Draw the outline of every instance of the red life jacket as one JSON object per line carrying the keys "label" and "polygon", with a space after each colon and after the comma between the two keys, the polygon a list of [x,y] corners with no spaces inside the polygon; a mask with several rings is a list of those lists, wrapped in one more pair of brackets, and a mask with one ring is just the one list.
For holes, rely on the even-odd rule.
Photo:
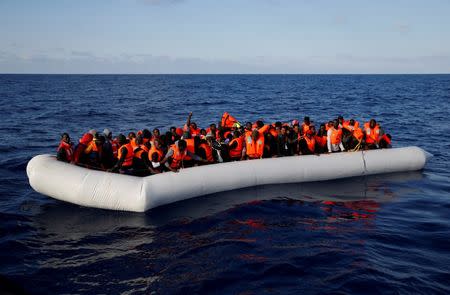
{"label": "red life jacket", "polygon": [[112,139],[111,144],[113,155],[116,159],[118,155],[118,153],[119,145],[117,141],[118,140],[113,140]]}
{"label": "red life jacket", "polygon": [[61,141],[58,147],[57,151],[60,151],[62,149],[65,151],[66,157],[67,162],[71,162],[73,159],[73,150],[72,145],[61,140]]}

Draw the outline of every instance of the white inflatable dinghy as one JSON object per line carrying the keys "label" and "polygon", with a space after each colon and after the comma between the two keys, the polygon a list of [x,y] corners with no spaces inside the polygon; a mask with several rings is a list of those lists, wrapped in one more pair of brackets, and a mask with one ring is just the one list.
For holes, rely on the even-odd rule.
{"label": "white inflatable dinghy", "polygon": [[399,148],[315,155],[274,158],[223,163],[182,169],[177,173],[170,172],[144,177],[139,177],[93,170],[58,161],[54,155],[38,155],[31,159],[27,166],[27,173],[31,187],[38,192],[56,199],[84,206],[108,209],[141,212],[163,205],[203,195],[261,185],[321,181],[376,174],[422,170],[430,154],[418,147]]}

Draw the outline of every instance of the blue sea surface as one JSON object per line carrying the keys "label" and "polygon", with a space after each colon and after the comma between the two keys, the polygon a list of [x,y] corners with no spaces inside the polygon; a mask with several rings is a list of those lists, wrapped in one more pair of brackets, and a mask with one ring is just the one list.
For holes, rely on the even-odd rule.
{"label": "blue sea surface", "polygon": [[[379,294],[450,294],[450,75],[0,75],[0,175],[0,291],[11,289],[31,294]],[[153,209],[145,213],[126,213],[81,207],[52,199],[33,191],[29,185],[25,170],[28,161],[37,154],[55,153],[61,132],[67,131],[75,140],[88,130],[110,128],[114,134],[156,127],[163,129],[182,125],[191,110],[195,121],[202,127],[219,120],[222,113],[228,111],[242,122],[262,119],[266,122],[300,120],[307,114],[318,124],[341,115],[364,122],[373,117],[392,135],[394,147],[417,145],[434,154],[423,171],[355,178],[316,183],[263,186],[205,196]]]}

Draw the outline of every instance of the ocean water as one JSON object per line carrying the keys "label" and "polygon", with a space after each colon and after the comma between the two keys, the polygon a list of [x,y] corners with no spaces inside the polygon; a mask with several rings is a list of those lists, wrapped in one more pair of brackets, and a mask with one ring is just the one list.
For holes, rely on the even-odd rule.
{"label": "ocean water", "polygon": [[[450,294],[450,75],[0,75],[0,174],[0,289],[33,294],[361,294]],[[394,146],[420,146],[434,155],[423,171],[364,177],[317,183],[264,186],[200,197],[154,209],[142,214],[90,209],[57,201],[34,192],[29,186],[25,172],[26,164],[34,155],[55,152],[61,132],[68,131],[75,140],[86,130],[109,128],[115,133],[157,127],[162,129],[183,124],[189,111],[194,112],[193,119],[201,126],[218,121],[223,111],[228,111],[243,122],[263,119],[267,122],[301,119],[307,114],[317,123],[342,115],[346,118],[354,117],[362,122],[374,116],[393,137]]]}

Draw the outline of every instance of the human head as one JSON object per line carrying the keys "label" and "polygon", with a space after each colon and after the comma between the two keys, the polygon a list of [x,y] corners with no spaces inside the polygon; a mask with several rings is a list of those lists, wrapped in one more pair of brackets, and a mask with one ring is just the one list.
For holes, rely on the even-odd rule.
{"label": "human head", "polygon": [[242,135],[241,134],[239,130],[235,130],[233,134],[233,138],[238,138]]}
{"label": "human head", "polygon": [[338,121],[341,125],[343,123],[344,119],[342,115],[339,115],[338,117]]}
{"label": "human head", "polygon": [[246,122],[245,127],[246,130],[251,130],[252,128],[252,123],[250,122]]}
{"label": "human head", "polygon": [[147,129],[143,129],[142,132],[142,137],[145,139],[149,139],[147,140],[151,139],[152,135],[150,131]]}
{"label": "human head", "polygon": [[160,130],[158,128],[154,128],[153,131],[153,136],[155,137],[159,137],[160,135]]}
{"label": "human head", "polygon": [[315,126],[313,125],[311,126],[310,126],[309,130],[311,135],[315,135],[316,131]]}
{"label": "human head", "polygon": [[376,124],[377,124],[375,119],[371,119],[369,122],[370,129],[371,128],[375,128]]}
{"label": "human head", "polygon": [[215,132],[217,130],[216,126],[217,125],[213,123],[211,124],[210,125],[210,130],[211,132]]}
{"label": "human head", "polygon": [[70,137],[68,133],[65,132],[61,134],[61,140],[67,143],[71,142],[70,141]]}
{"label": "human head", "polygon": [[311,124],[310,123],[310,117],[309,116],[305,116],[304,119],[304,123],[307,125]]}
{"label": "human head", "polygon": [[291,125],[294,127],[294,126],[298,126],[299,125],[299,121],[296,119],[293,120]]}
{"label": "human head", "polygon": [[207,134],[206,130],[202,128],[200,131],[200,134],[204,136],[207,136]]}
{"label": "human head", "polygon": [[143,144],[143,138],[142,134],[137,136],[136,137],[135,142],[138,146],[139,145]]}
{"label": "human head", "polygon": [[120,134],[117,136],[117,140],[120,146],[121,146],[127,143],[127,139],[126,138],[123,134]]}
{"label": "human head", "polygon": [[197,129],[197,124],[195,122],[191,122],[190,127],[193,129]]}
{"label": "human head", "polygon": [[349,121],[349,125],[354,126],[355,124],[355,120],[354,119],[350,119]]}
{"label": "human head", "polygon": [[264,125],[263,121],[259,120],[257,122],[256,120],[256,125],[258,129],[263,127]]}
{"label": "human head", "polygon": [[337,119],[333,121],[333,127],[336,129],[338,129],[339,125],[339,121]]}
{"label": "human head", "polygon": [[186,150],[187,144],[185,140],[182,139],[178,141],[178,147],[181,152],[184,152]]}
{"label": "human head", "polygon": [[177,132],[177,127],[173,126],[171,128],[170,126],[170,131],[172,134],[176,134]]}
{"label": "human head", "polygon": [[161,145],[160,140],[158,139],[154,139],[153,144],[156,149],[159,149]]}
{"label": "human head", "polygon": [[128,137],[130,140],[136,138],[136,134],[133,132],[129,132]]}

